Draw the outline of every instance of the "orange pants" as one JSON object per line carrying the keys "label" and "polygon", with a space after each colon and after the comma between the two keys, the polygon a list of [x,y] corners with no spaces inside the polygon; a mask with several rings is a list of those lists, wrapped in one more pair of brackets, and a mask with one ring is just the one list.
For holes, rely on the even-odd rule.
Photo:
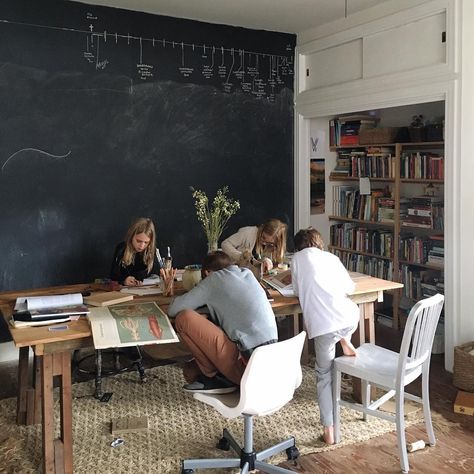
{"label": "orange pants", "polygon": [[[222,329],[197,312],[192,310],[183,310],[176,316],[175,323],[175,327],[181,339],[187,346],[194,357],[198,368],[201,373],[208,377],[214,377],[218,372],[235,384],[239,384],[242,376],[245,370],[245,365],[241,359],[239,350],[236,344],[230,340]],[[196,369],[193,374],[192,366],[184,369],[184,375],[187,381],[191,382],[195,380],[199,374]]]}

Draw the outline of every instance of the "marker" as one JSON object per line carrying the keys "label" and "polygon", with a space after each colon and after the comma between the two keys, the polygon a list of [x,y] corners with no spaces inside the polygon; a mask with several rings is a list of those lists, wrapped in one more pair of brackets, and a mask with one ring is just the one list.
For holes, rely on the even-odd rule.
{"label": "marker", "polygon": [[53,326],[48,328],[49,331],[60,331],[69,329],[68,325],[64,325],[62,326]]}

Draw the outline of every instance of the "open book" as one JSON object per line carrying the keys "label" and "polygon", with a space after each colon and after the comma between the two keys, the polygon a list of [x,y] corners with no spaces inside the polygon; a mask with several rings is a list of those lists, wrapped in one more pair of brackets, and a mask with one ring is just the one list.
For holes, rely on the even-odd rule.
{"label": "open book", "polygon": [[263,281],[275,289],[284,296],[288,297],[295,296],[292,284],[291,275],[291,270],[287,270],[274,275],[263,278]]}
{"label": "open book", "polygon": [[92,308],[88,317],[91,327],[95,349],[101,349],[115,347],[120,347],[153,344],[180,342],[172,326],[168,317],[155,302],[145,302],[143,303],[116,305],[108,307],[102,307]]}

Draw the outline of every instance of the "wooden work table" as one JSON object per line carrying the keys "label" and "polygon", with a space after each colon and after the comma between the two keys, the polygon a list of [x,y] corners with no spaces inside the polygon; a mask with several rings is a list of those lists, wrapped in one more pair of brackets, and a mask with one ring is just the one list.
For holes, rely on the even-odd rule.
{"label": "wooden work table", "polygon": [[[93,284],[79,284],[38,289],[0,293],[0,308],[8,324],[15,346],[19,348],[18,390],[17,403],[17,423],[22,424],[42,423],[43,453],[43,474],[62,473],[73,474],[72,432],[71,354],[76,349],[93,346],[89,323],[85,317],[67,323],[68,329],[55,332],[49,331],[48,326],[21,328],[13,328],[9,323],[15,302],[17,297],[89,292],[107,289],[103,285]],[[374,342],[375,338],[374,319],[374,302],[382,300],[384,291],[402,288],[401,284],[367,276],[353,272],[351,275],[357,286],[351,297],[360,307],[360,322],[358,334],[354,336],[355,346],[365,342],[367,333],[369,341]],[[283,297],[276,291],[269,290],[274,300],[271,304],[276,316],[293,316],[293,332],[297,335],[302,329],[300,318],[301,309],[297,297]],[[60,383],[60,423],[61,427],[59,439],[54,439],[53,377],[58,375]],[[135,297],[140,301],[155,301],[166,310],[172,298],[157,295],[148,297]],[[29,354],[30,346],[34,353],[33,378],[30,373]],[[178,283],[176,293],[182,292]],[[305,351],[307,357],[307,344]]]}

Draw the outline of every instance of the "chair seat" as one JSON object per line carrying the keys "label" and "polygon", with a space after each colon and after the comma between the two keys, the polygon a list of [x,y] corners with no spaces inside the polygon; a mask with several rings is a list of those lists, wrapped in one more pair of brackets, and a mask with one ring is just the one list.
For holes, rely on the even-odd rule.
{"label": "chair seat", "polygon": [[238,391],[227,394],[221,394],[217,395],[215,394],[195,393],[193,396],[194,398],[211,406],[217,410],[220,414],[226,418],[236,418],[242,415],[239,409],[240,393]]}
{"label": "chair seat", "polygon": [[[340,371],[355,377],[371,381],[374,384],[389,388],[394,388],[396,383],[397,371],[399,360],[399,354],[385,348],[370,343],[366,343],[357,348],[357,356],[343,356],[335,359],[335,368]],[[421,372],[421,366],[405,372],[404,385],[408,384],[419,376]]]}

